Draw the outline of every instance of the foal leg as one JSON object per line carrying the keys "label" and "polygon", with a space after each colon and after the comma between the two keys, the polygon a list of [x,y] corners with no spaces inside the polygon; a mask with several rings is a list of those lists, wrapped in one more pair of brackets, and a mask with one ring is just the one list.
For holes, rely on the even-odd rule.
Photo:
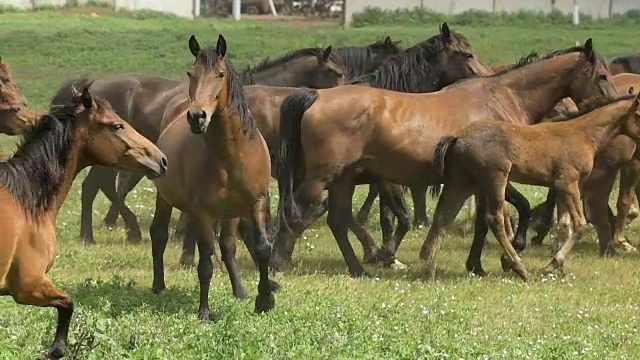
{"label": "foal leg", "polygon": [[227,219],[223,220],[219,239],[219,244],[221,251],[221,255],[229,276],[234,296],[239,299],[243,299],[247,298],[247,293],[242,283],[237,266],[236,259],[236,252],[237,230],[239,223],[239,218],[234,219]]}
{"label": "foal leg", "polygon": [[372,207],[373,203],[378,195],[378,189],[377,184],[370,184],[368,193],[366,198],[356,216],[357,221],[362,224],[366,224],[369,215]]}
{"label": "foal leg", "polygon": [[153,260],[153,283],[152,288],[153,292],[158,293],[166,288],[164,276],[164,268],[163,257],[168,240],[168,229],[173,207],[157,192],[156,197],[154,216],[149,230],[150,234]]}
{"label": "foal leg", "polygon": [[414,187],[410,189],[413,203],[414,207],[414,213],[413,228],[421,228],[424,226],[428,225],[429,221],[428,216],[426,210],[426,193],[427,189],[422,187]]}
{"label": "foal leg", "polygon": [[268,213],[270,209],[268,207],[268,202],[266,198],[259,198],[254,202],[252,216],[252,223],[254,232],[255,246],[255,250],[257,258],[259,273],[258,294],[256,298],[254,311],[258,313],[262,313],[270,311],[275,305],[275,300],[273,292],[280,288],[279,284],[269,278],[269,264],[271,252],[271,245],[268,240],[267,225]]}
{"label": "foal leg", "polygon": [[420,258],[427,261],[426,271],[427,279],[435,279],[436,258],[440,245],[441,237],[439,233],[441,229],[447,229],[455,219],[465,201],[472,193],[466,183],[460,183],[457,179],[452,179],[449,183],[445,185],[439,198],[433,218],[433,222],[426,238],[420,250]]}
{"label": "foal leg", "polygon": [[530,204],[526,197],[515,188],[511,183],[507,183],[505,191],[505,199],[515,207],[518,213],[518,223],[515,235],[511,234],[509,238],[512,239],[512,244],[518,253],[526,248],[526,237],[529,225],[531,214]]}
{"label": "foal leg", "polygon": [[183,228],[182,241],[182,248],[181,255],[179,261],[180,264],[187,267],[195,266],[195,251],[197,234],[197,230],[195,229],[195,225],[191,217],[185,212],[181,212],[178,222],[177,229],[181,224]]}
{"label": "foal leg", "polygon": [[393,234],[389,239],[383,238],[384,246],[383,256],[386,258],[385,265],[389,265],[396,270],[407,269],[406,265],[399,262],[395,257],[398,249],[410,226],[410,221],[408,207],[405,200],[404,193],[400,186],[389,183],[380,184],[380,201],[389,205],[389,208],[398,219],[397,227]]}
{"label": "foal leg", "polygon": [[486,196],[480,196],[474,195],[476,206],[474,232],[474,236],[466,264],[467,271],[479,276],[485,276],[486,274],[481,265],[481,254],[486,241],[485,241],[488,231],[486,208]]}
{"label": "foal leg", "polygon": [[[558,189],[558,232],[562,245],[560,249],[555,255],[550,263],[542,270],[543,274],[549,273],[558,268],[562,268],[567,254],[571,251],[577,237],[582,236],[586,227],[586,220],[583,213],[578,183],[576,182],[563,189]],[[575,234],[572,233],[575,229]]]}
{"label": "foal leg", "polygon": [[52,307],[56,308],[58,315],[55,337],[47,355],[49,359],[59,359],[63,357],[66,351],[67,345],[68,333],[73,312],[74,306],[72,299],[68,294],[57,287],[44,275],[46,269],[34,269],[32,263],[26,264],[27,260],[19,264],[20,270],[16,277],[19,283],[14,289],[10,290],[12,296],[17,303],[42,307]]}

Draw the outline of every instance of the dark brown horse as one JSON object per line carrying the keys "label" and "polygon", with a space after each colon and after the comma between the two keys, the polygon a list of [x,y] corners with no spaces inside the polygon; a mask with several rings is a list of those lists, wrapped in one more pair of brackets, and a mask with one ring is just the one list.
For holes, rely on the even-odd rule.
{"label": "dark brown horse", "polygon": [[609,65],[612,74],[614,75],[622,73],[631,73],[640,74],[640,54],[633,54],[631,55],[620,56],[612,59]]}
{"label": "dark brown horse", "polygon": [[36,114],[28,108],[26,100],[22,94],[17,84],[12,80],[10,67],[7,62],[3,62],[0,56],[0,132],[9,135],[15,135],[22,134],[27,128],[28,130],[38,118]]}
{"label": "dark brown horse", "polygon": [[[526,281],[528,272],[506,235],[502,218],[505,188],[508,181],[531,185],[553,187],[557,195],[558,229],[560,248],[549,264],[543,270],[544,274],[563,267],[565,259],[577,239],[583,235],[587,225],[582,206],[581,189],[592,170],[596,154],[605,149],[613,139],[622,133],[640,143],[640,114],[638,110],[640,99],[633,93],[613,100],[605,99],[569,117],[564,121],[549,122],[528,126],[523,126],[497,121],[474,122],[456,135],[443,137],[435,149],[436,165],[445,184],[442,196],[436,209],[440,209],[441,201],[446,201],[444,193],[470,194],[477,192],[478,203],[477,218],[485,220],[504,250],[507,264]],[[477,252],[483,247],[481,243],[472,245],[471,262],[479,264]],[[426,243],[427,249],[438,249],[431,243]],[[429,259],[435,257],[435,253],[429,253]]]}
{"label": "dark brown horse", "polygon": [[162,175],[167,169],[167,158],[150,142],[114,113],[108,103],[98,98],[92,98],[86,87],[80,95],[76,95],[71,102],[55,108],[50,115],[42,116],[34,127],[27,131],[24,139],[13,157],[0,165],[0,222],[3,235],[0,242],[0,295],[10,295],[20,304],[57,308],[58,318],[55,338],[46,358],[57,359],[63,356],[66,349],[68,332],[73,310],[73,301],[69,295],[55,286],[46,275],[54,263],[56,239],[56,217],[78,172],[85,167],[96,164],[122,167],[130,170],[143,172],[152,177]]}
{"label": "dark brown horse", "polygon": [[248,107],[240,78],[226,56],[227,46],[224,37],[220,34],[216,47],[201,48],[194,36],[189,39],[189,47],[196,61],[187,71],[189,77],[188,98],[180,102],[169,104],[165,115],[188,121],[162,120],[167,126],[162,132],[158,140],[158,145],[175,165],[170,168],[166,176],[155,181],[158,191],[154,216],[150,231],[152,246],[154,272],[153,289],[157,293],[165,288],[163,258],[168,238],[168,229],[172,208],[176,207],[190,216],[199,251],[198,275],[200,286],[199,319],[209,320],[209,290],[213,269],[214,237],[212,229],[217,220],[221,222],[220,248],[231,282],[234,294],[241,299],[247,296],[241,281],[235,261],[235,234],[240,217],[249,220],[253,230],[254,250],[260,274],[255,312],[267,312],[274,306],[273,291],[279,286],[269,279],[268,265],[271,247],[267,237],[268,195],[271,168],[268,150]]}
{"label": "dark brown horse", "polygon": [[[433,161],[436,144],[441,137],[454,134],[473,121],[488,119],[528,124],[539,122],[561,99],[568,96],[578,102],[594,96],[611,96],[617,94],[609,79],[610,75],[603,59],[595,52],[590,38],[584,47],[575,47],[552,53],[540,60],[521,64],[511,71],[490,76],[460,81],[437,92],[428,94],[407,94],[357,86],[344,86],[322,90],[301,90],[283,102],[282,125],[283,133],[279,177],[281,217],[294,228],[304,226],[309,210],[321,200],[321,192],[327,186],[331,195],[328,221],[352,274],[362,274],[364,270],[358,262],[346,236],[351,212],[351,202],[354,186],[363,170],[383,179],[397,184],[426,187],[440,182]],[[446,204],[446,209],[436,210],[437,216],[430,230],[427,244],[437,237],[440,228],[451,222],[468,195],[448,192],[442,194],[439,204]],[[292,237],[279,236],[274,245],[273,261],[290,254],[293,243]],[[487,230],[477,227],[475,237],[483,240]],[[432,248],[425,246],[420,256],[430,255]],[[435,268],[431,258],[428,272],[433,275]],[[287,228],[279,230],[286,235]]]}
{"label": "dark brown horse", "polygon": [[[188,79],[176,80],[133,74],[123,74],[99,78],[92,83],[91,91],[111,103],[117,113],[145,137],[153,142],[158,139],[160,128],[160,123],[167,103],[175,96],[186,91]],[[259,84],[319,87],[320,88],[334,86],[342,81],[343,75],[339,59],[328,49],[313,48],[303,49],[289,53],[278,59],[266,59],[256,67],[245,70],[241,76],[243,84]],[[128,240],[135,241],[141,239],[141,232],[135,215],[124,203],[124,199],[116,196],[114,182],[116,173],[115,169],[96,166],[92,167],[82,184],[81,227],[81,239],[86,243],[94,243],[92,223],[92,204],[100,188],[113,204],[106,219],[108,225],[113,225],[120,210],[128,230]],[[90,79],[76,79],[68,82],[61,87],[50,103],[55,104],[63,102],[69,97],[71,86],[82,86]],[[132,188],[141,178],[138,174],[126,177],[134,184],[127,187]]]}

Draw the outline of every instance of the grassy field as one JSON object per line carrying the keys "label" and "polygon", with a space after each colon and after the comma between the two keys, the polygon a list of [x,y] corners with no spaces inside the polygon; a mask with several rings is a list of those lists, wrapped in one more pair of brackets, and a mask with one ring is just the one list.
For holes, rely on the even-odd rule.
{"label": "grassy field", "polygon": [[[81,359],[300,359],[478,359],[497,358],[520,359],[612,359],[635,358],[640,353],[639,274],[637,254],[598,260],[593,230],[575,249],[567,263],[565,278],[534,278],[528,285],[499,269],[497,244],[492,240],[485,257],[485,269],[492,273],[482,280],[468,276],[463,268],[472,235],[461,230],[450,232],[440,254],[438,281],[428,284],[422,281],[423,264],[416,256],[427,229],[411,230],[398,256],[410,270],[399,273],[371,267],[376,279],[352,279],[346,276],[346,267],[323,220],[307,231],[294,252],[294,267],[276,278],[284,287],[276,296],[276,309],[264,317],[253,314],[253,301],[239,302],[233,299],[225,270],[216,270],[210,298],[216,321],[204,325],[196,319],[198,281],[195,270],[178,267],[179,243],[172,241],[166,254],[168,290],[158,296],[151,293],[151,257],[148,239],[140,245],[127,245],[122,229],[108,230],[100,223],[108,207],[101,194],[94,207],[97,247],[84,247],[78,244],[80,182],[82,173],[58,217],[58,256],[50,277],[75,298],[77,308],[72,326],[70,358]],[[367,27],[345,31],[337,27],[307,29],[297,25],[246,21],[239,23],[222,20],[134,19],[125,17],[40,12],[0,14],[1,57],[13,65],[14,75],[34,108],[44,108],[60,83],[71,77],[126,72],[135,72],[173,77],[181,75],[192,59],[187,46],[188,37],[195,33],[202,43],[213,44],[219,32],[224,34],[235,63],[242,66],[301,47],[369,43],[387,34],[408,46],[437,33],[438,24],[421,27]],[[452,27],[468,37],[485,63],[511,62],[533,50],[543,52],[567,47],[592,36],[595,48],[607,57],[638,51],[636,27],[611,27],[595,24],[589,28],[555,27]],[[55,326],[55,311],[15,305],[11,298],[0,299],[0,359],[31,359],[50,344]],[[154,187],[146,178],[127,199],[147,231],[153,212]],[[238,251],[244,282],[252,297],[256,294],[257,274],[244,247]],[[549,260],[549,248],[529,249],[522,255],[530,271],[541,267]],[[542,188],[526,188],[526,194],[534,205],[547,193]],[[376,238],[380,238],[375,214],[368,225]],[[0,138],[5,151],[13,148],[13,138]],[[460,214],[457,229],[464,229],[467,213]],[[637,243],[637,224],[629,232],[631,241]],[[364,196],[359,191],[357,205]]]}

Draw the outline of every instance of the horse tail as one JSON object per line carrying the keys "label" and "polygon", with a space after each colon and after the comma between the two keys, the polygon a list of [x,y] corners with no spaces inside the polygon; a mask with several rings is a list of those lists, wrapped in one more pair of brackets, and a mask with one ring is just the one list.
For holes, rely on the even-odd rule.
{"label": "horse tail", "polygon": [[[434,165],[436,169],[438,178],[442,180],[444,179],[445,169],[445,160],[447,153],[451,147],[455,145],[458,139],[457,137],[453,136],[443,136],[438,142],[434,154]],[[430,186],[429,192],[433,197],[437,197],[439,194],[441,189],[440,184]]]}
{"label": "horse tail", "polygon": [[303,88],[295,92],[284,100],[280,107],[280,150],[277,163],[277,175],[279,194],[279,208],[278,215],[279,219],[278,223],[288,224],[287,220],[293,216],[300,217],[300,212],[294,200],[294,192],[296,188],[295,182],[297,177],[299,179],[304,167],[304,159],[301,138],[301,132],[302,118],[305,112],[311,107],[318,97],[317,91],[312,89]]}
{"label": "horse tail", "polygon": [[53,97],[50,103],[50,107],[56,105],[61,105],[69,102],[73,97],[73,93],[72,88],[75,87],[78,91],[82,91],[83,87],[89,86],[93,83],[94,79],[89,78],[85,77],[86,78],[81,78],[69,80],[64,83],[59,89]]}

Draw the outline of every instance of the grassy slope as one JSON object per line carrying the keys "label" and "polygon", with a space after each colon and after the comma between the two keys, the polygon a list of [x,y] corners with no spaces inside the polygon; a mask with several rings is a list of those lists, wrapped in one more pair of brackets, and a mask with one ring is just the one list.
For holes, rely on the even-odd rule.
{"label": "grassy slope", "polygon": [[[478,358],[485,354],[492,358],[624,358],[640,352],[637,290],[639,285],[636,255],[598,260],[593,231],[577,246],[567,265],[568,275],[563,279],[535,280],[526,286],[499,270],[497,244],[491,242],[484,266],[492,275],[480,281],[466,276],[463,266],[471,234],[451,231],[441,254],[438,281],[428,285],[419,280],[423,266],[416,256],[427,229],[410,231],[399,257],[411,266],[409,272],[398,274],[374,268],[370,270],[380,276],[374,280],[350,279],[328,229],[321,221],[306,234],[294,253],[294,269],[278,278],[284,288],[277,296],[277,308],[266,317],[252,314],[253,301],[239,302],[232,299],[225,271],[215,273],[211,299],[218,321],[203,325],[196,320],[197,288],[196,270],[177,268],[178,244],[172,241],[166,254],[168,291],[157,297],[150,292],[151,272],[150,245],[146,242],[140,246],[125,245],[123,230],[107,231],[100,223],[107,207],[101,195],[95,205],[98,247],[86,248],[78,245],[79,184],[77,180],[58,220],[58,258],[50,276],[75,297],[77,309],[70,339],[77,344],[73,351],[81,359],[128,358],[144,359],[191,358],[389,358]],[[187,49],[187,37],[193,33],[205,44],[214,41],[218,32],[224,33],[236,63],[242,66],[301,47],[321,45],[365,44],[387,33],[407,46],[436,33],[438,24],[422,28],[361,28],[346,32],[336,28],[305,30],[270,24],[213,20],[186,21],[173,19],[139,20],[81,15],[63,17],[52,12],[0,15],[1,56],[14,65],[15,77],[34,106],[43,108],[60,83],[70,77],[128,72],[175,76],[182,74],[191,57]],[[480,57],[488,63],[513,61],[532,50],[546,51],[569,46],[593,36],[595,47],[608,57],[635,51],[636,41],[631,28],[572,28],[454,27],[470,39]],[[56,319],[52,310],[18,306],[9,298],[0,299],[0,359],[30,359],[52,339]],[[154,189],[146,179],[128,198],[146,233],[152,214]],[[238,250],[246,287],[254,297],[257,276],[244,248]],[[548,259],[549,249],[529,249],[523,256],[530,269],[541,267]],[[526,189],[532,204],[540,202],[544,193],[542,189]],[[378,239],[377,214],[371,221],[372,234]],[[3,147],[10,148],[13,140],[2,137]],[[93,352],[86,338],[95,337]]]}

